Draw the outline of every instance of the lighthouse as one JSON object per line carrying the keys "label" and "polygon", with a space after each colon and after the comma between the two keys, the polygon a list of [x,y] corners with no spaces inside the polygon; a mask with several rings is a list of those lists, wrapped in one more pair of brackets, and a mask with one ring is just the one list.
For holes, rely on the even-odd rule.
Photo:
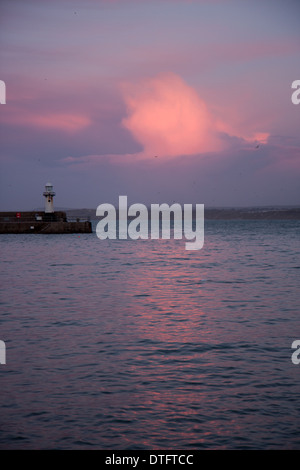
{"label": "lighthouse", "polygon": [[47,183],[45,186],[45,192],[44,190],[43,195],[45,198],[45,213],[54,213],[53,197],[55,196],[55,192],[53,190],[53,186],[51,183]]}

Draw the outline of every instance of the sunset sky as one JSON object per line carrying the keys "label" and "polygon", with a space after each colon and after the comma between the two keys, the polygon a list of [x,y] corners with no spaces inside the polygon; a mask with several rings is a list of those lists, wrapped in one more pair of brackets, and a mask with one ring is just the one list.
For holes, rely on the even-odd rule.
{"label": "sunset sky", "polygon": [[103,202],[117,203],[119,195],[127,195],[130,203],[203,203],[208,206],[300,205],[300,105],[294,105],[291,100],[293,80],[300,79],[300,2],[296,0],[102,0],[4,1],[0,5],[0,79],[6,82],[6,105],[0,105],[0,210],[29,210],[43,206],[42,192],[47,181],[52,182],[56,192],[55,207],[95,208]]}

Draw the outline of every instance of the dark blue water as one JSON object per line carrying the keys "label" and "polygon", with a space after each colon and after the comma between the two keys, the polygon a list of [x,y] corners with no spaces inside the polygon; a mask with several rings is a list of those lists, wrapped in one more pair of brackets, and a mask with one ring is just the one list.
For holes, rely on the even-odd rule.
{"label": "dark blue water", "polygon": [[185,251],[184,240],[99,240],[95,233],[80,235],[1,235],[0,339],[6,342],[7,365],[0,365],[0,448],[5,449],[245,449],[300,448],[300,367],[291,362],[291,343],[300,337],[300,304],[299,287],[300,265],[299,221],[208,221],[205,226],[205,242],[202,251]]}

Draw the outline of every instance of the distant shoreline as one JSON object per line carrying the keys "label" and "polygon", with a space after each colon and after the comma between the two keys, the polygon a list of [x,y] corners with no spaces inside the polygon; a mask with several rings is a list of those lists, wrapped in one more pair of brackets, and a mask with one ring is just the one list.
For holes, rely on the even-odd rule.
{"label": "distant shoreline", "polygon": [[[210,220],[300,220],[300,207],[291,208],[279,207],[249,207],[245,208],[205,208],[205,219]],[[97,220],[96,213],[96,209],[67,209],[66,212],[68,216],[77,217],[90,217],[91,220]],[[149,214],[150,210],[148,210]]]}

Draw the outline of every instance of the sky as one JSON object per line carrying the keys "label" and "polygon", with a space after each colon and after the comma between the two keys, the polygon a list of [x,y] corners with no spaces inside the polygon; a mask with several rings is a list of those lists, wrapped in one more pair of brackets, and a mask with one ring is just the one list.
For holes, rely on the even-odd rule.
{"label": "sky", "polygon": [[300,2],[293,0],[56,0],[49,2],[38,0],[2,0],[0,4],[0,78],[6,84],[6,104],[0,104],[0,210],[31,210],[42,207],[44,186],[49,180],[56,191],[54,202],[56,208],[94,208],[103,203],[117,204],[119,195],[127,195],[129,203],[200,203],[210,207],[300,205],[300,106],[292,103],[292,82],[300,79]]}

